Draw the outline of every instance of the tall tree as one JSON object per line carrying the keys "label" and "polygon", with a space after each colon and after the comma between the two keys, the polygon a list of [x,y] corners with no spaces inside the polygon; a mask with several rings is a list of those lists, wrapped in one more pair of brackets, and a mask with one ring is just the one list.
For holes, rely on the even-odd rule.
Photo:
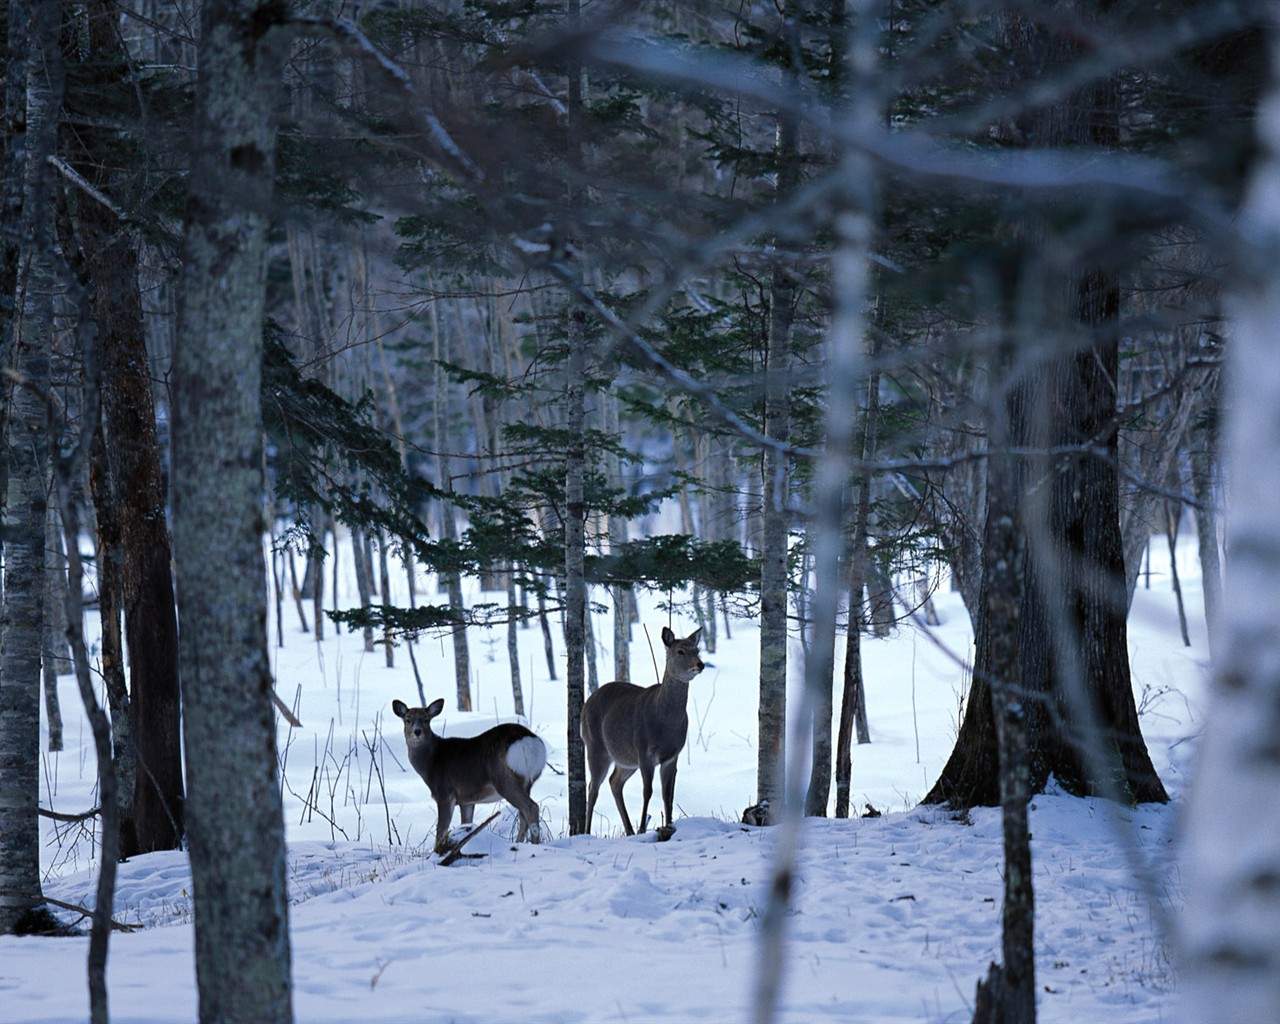
{"label": "tall tree", "polygon": [[[1041,789],[1052,775],[1070,792],[1102,794],[1136,802],[1167,800],[1142,738],[1129,674],[1126,629],[1127,598],[1119,518],[1116,392],[1119,352],[1119,284],[1114,271],[1082,244],[1059,234],[1056,245],[1073,256],[1046,259],[1047,241],[1049,214],[1027,211],[1011,232],[1027,241],[1011,246],[1008,271],[1021,274],[1022,302],[1036,305],[1045,317],[1035,328],[1040,337],[1058,339],[1034,356],[1040,364],[1029,377],[1025,413],[1011,425],[1014,445],[1043,452],[1031,472],[1046,485],[1029,489],[1020,502],[1019,518],[1027,538],[1023,559],[1025,603],[1018,623],[1022,698],[1026,706],[1032,792]],[[967,806],[1001,802],[995,725],[989,683],[977,674],[955,750],[925,801]],[[1059,101],[1033,107],[1005,131],[1012,141],[1039,147],[1114,146],[1118,134],[1116,82],[1107,77]],[[1063,69],[1079,58],[1078,37],[1067,25],[1097,30],[1095,4],[1081,1],[1064,7],[1065,22],[1039,22],[1028,12],[1008,12],[1003,19],[1004,46],[1018,61],[1019,86]]]}
{"label": "tall tree", "polygon": [[1280,405],[1280,368],[1275,357],[1276,326],[1280,321],[1280,276],[1276,271],[1280,242],[1280,24],[1270,11],[1271,85],[1258,114],[1260,152],[1240,223],[1243,239],[1226,378],[1230,399],[1223,432],[1232,500],[1226,513],[1231,583],[1221,594],[1210,709],[1199,751],[1199,769],[1187,804],[1183,845],[1188,902],[1180,921],[1184,976],[1180,1021],[1275,1019],[1280,1010],[1280,843],[1273,822],[1280,803],[1280,763],[1275,742],[1280,725],[1280,661],[1275,624],[1278,612],[1276,581],[1280,576],[1280,539],[1274,505],[1280,489],[1280,436],[1274,410]]}
{"label": "tall tree", "polygon": [[137,233],[126,226],[118,205],[129,184],[119,154],[130,146],[97,115],[104,103],[125,103],[129,114],[135,114],[137,92],[110,2],[98,0],[88,6],[87,43],[76,92],[68,97],[68,109],[77,100],[95,108],[70,112],[77,122],[75,133],[68,133],[72,163],[101,198],[75,193],[79,272],[91,292],[102,362],[102,404],[111,489],[99,495],[118,507],[109,517],[120,526],[120,576],[128,653],[131,721],[126,733],[134,742],[137,771],[133,779],[131,826],[122,838],[121,856],[180,847],[183,835],[183,785],[181,760],[177,632],[164,482],[149,362],[143,327]]}
{"label": "tall tree", "polygon": [[[790,503],[790,459],[784,450],[791,438],[793,338],[797,287],[794,271],[785,258],[787,246],[779,244],[768,282],[768,334],[765,360],[764,415],[765,433],[772,443],[762,453],[762,515],[760,601],[759,743],[757,773],[757,800],[777,802],[784,792],[786,709],[787,700]],[[782,110],[778,116],[774,152],[778,202],[786,198],[798,180],[799,125],[792,111]],[[795,9],[785,21],[783,47],[790,58],[799,44]],[[793,82],[797,75],[797,69],[788,65],[785,77]]]}
{"label": "tall tree", "polygon": [[10,118],[8,127],[17,129],[5,143],[21,153],[22,201],[18,240],[24,269],[17,284],[21,301],[14,304],[19,320],[13,337],[15,370],[5,373],[5,405],[9,410],[3,443],[9,458],[3,541],[4,569],[0,635],[0,933],[47,928],[52,921],[41,901],[38,807],[42,639],[45,607],[45,531],[48,483],[50,353],[52,344],[54,292],[52,208],[45,161],[53,152],[62,87],[62,69],[58,46],[60,6],[10,2],[8,53],[28,56],[13,62],[25,73],[26,119]]}
{"label": "tall tree", "polygon": [[266,632],[261,385],[267,228],[275,158],[274,110],[279,85],[282,7],[246,0],[203,5],[181,309],[174,373],[174,544],[179,582],[180,654],[188,790],[187,817],[195,906],[196,968],[201,1022],[286,1022],[292,1019],[284,837]]}

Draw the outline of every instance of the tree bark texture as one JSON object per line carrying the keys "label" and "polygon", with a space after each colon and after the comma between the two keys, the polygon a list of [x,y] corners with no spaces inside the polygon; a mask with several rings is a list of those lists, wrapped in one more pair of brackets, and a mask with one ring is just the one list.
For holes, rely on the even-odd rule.
{"label": "tree bark texture", "polygon": [[62,82],[57,43],[61,9],[56,5],[10,3],[9,53],[31,55],[27,64],[25,137],[22,141],[22,196],[19,235],[23,271],[17,283],[19,298],[13,341],[13,364],[18,380],[6,380],[5,405],[9,410],[4,445],[9,457],[5,519],[3,602],[0,606],[0,935],[42,926],[36,923],[41,906],[40,839],[38,825],[41,661],[45,605],[45,540],[50,432],[46,399],[49,391],[54,288],[52,210],[44,159],[53,151]]}
{"label": "tree bark texture", "polygon": [[974,675],[988,681],[997,740],[1004,857],[1004,902],[1002,918],[1002,976],[999,988],[991,993],[1003,1024],[1031,1024],[1035,1021],[1034,898],[1028,807],[1031,793],[1027,722],[1028,701],[1020,666],[1019,626],[1024,597],[1024,535],[1018,519],[1021,487],[1018,459],[1009,452],[1012,354],[1007,341],[996,354],[993,365],[997,387],[993,402],[990,436],[994,451],[987,470],[988,499],[983,544],[982,612],[979,625]]}
{"label": "tree bark texture", "polygon": [[[762,455],[762,525],[760,585],[760,664],[758,730],[757,801],[777,802],[783,793],[788,659],[788,559],[790,474],[788,457],[772,445]],[[770,275],[769,295],[770,309],[765,371],[765,435],[779,445],[787,444],[791,436],[790,370],[792,361],[795,288],[788,266],[775,266]],[[784,117],[779,123],[778,159],[784,163],[794,160],[798,134],[794,123]],[[780,177],[789,180],[795,178],[793,169]]]}
{"label": "tree bark texture", "polygon": [[[123,856],[182,846],[184,785],[182,776],[176,615],[164,481],[150,367],[143,327],[137,234],[123,223],[116,211],[78,192],[74,194],[78,273],[91,293],[102,370],[102,415],[111,489],[94,496],[99,507],[109,500],[116,506],[110,516],[119,527],[120,577],[129,670],[131,723],[124,735],[132,737],[138,770],[131,794],[133,834],[124,836]],[[110,198],[130,188],[129,179],[117,168],[118,132],[89,123],[66,136],[74,167],[96,188]],[[100,0],[88,6],[87,56],[79,73],[93,76],[99,88],[112,89],[130,72],[112,5]]]}
{"label": "tree bark texture", "polygon": [[584,388],[586,331],[585,314],[578,308],[569,311],[569,327],[565,423],[570,445],[566,461],[565,533],[565,621],[568,778],[570,835],[582,834],[586,828],[586,772],[585,751],[580,733],[582,707],[585,700],[586,596],[585,571],[585,399]]}
{"label": "tree bark texture", "polygon": [[[1042,258],[1044,225],[1029,220],[1016,226],[1022,240],[1020,269],[1007,284],[1006,319],[1034,305],[1036,313],[1019,315],[1016,329],[1030,338],[1057,336],[1056,348],[1035,356],[1011,417],[1010,438],[1016,446],[1046,453],[1028,461],[1018,517],[1025,536],[1023,606],[1018,635],[1033,793],[1054,776],[1069,793],[1103,795],[1126,802],[1167,801],[1142,737],[1132,690],[1127,647],[1127,595],[1119,510],[1117,406],[1119,285],[1113,273],[1091,265],[1049,269]],[[999,803],[997,736],[984,679],[977,673],[956,749],[925,801],[965,806]],[[1118,104],[1114,81],[1106,81],[1029,115],[1017,127],[1018,136],[1038,146],[1077,145],[1108,146],[1114,142]],[[1005,37],[1013,52],[1032,63],[1021,74],[1031,77],[1073,59],[1076,42],[1010,14]],[[1086,446],[1086,453],[1049,454],[1059,446]]]}
{"label": "tree bark texture", "polygon": [[1275,507],[1280,488],[1280,360],[1276,359],[1277,326],[1280,322],[1280,276],[1276,272],[1280,238],[1280,27],[1271,13],[1272,82],[1259,110],[1260,154],[1239,223],[1248,225],[1247,247],[1237,259],[1243,277],[1233,304],[1235,329],[1228,348],[1223,439],[1230,499],[1226,513],[1229,586],[1223,590],[1209,712],[1200,745],[1198,769],[1187,804],[1182,848],[1187,904],[1179,920],[1183,981],[1180,1022],[1275,1020],[1280,1015],[1280,832],[1274,827],[1280,804],[1280,635],[1275,626],[1280,609],[1275,580],[1280,579],[1280,530]]}
{"label": "tree bark texture", "polygon": [[279,75],[279,57],[268,44],[276,9],[238,0],[204,6],[191,175],[187,212],[183,299],[174,372],[174,534],[181,628],[180,657],[188,791],[187,816],[195,906],[195,948],[201,1022],[286,1022],[292,1020],[285,853],[266,630],[262,452],[261,367],[267,231],[275,146],[272,116]]}
{"label": "tree bark texture", "polygon": [[121,851],[138,849],[133,813],[137,768],[136,746],[133,741],[129,693],[127,688],[121,624],[123,616],[122,550],[121,529],[117,516],[118,509],[111,490],[109,465],[101,430],[98,429],[90,452],[89,479],[97,526],[96,565],[101,635],[101,671],[110,710],[118,807]]}

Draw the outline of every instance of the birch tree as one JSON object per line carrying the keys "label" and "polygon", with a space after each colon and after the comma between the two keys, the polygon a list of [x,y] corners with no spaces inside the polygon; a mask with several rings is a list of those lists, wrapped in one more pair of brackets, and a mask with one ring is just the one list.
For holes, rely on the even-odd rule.
{"label": "birch tree", "polygon": [[1280,489],[1280,362],[1275,357],[1280,321],[1280,109],[1280,27],[1271,11],[1272,81],[1258,113],[1259,156],[1238,225],[1244,235],[1227,363],[1224,441],[1230,499],[1226,513],[1229,585],[1223,589],[1214,650],[1213,691],[1199,753],[1199,765],[1188,802],[1183,850],[1187,899],[1181,934],[1184,985],[1180,1019],[1186,1022],[1275,1020],[1280,1014],[1280,836],[1274,826],[1280,807],[1280,634],[1275,626],[1280,612],[1280,531],[1274,511]]}
{"label": "birch tree", "polygon": [[195,904],[196,971],[201,1022],[286,1022],[292,1019],[285,854],[266,631],[261,384],[266,247],[275,147],[272,113],[279,78],[279,8],[243,0],[204,5],[187,216],[183,295],[174,374],[174,535],[179,584],[180,650],[188,791],[188,825]]}
{"label": "birch tree", "polygon": [[[41,657],[45,607],[45,530],[48,488],[49,392],[54,277],[51,197],[44,163],[53,150],[62,85],[60,57],[57,46],[60,11],[58,5],[10,3],[8,49],[14,61],[14,74],[25,72],[26,123],[4,141],[21,152],[22,191],[19,239],[23,270],[17,283],[21,300],[13,304],[19,318],[13,336],[15,370],[7,372],[4,380],[7,417],[4,445],[9,457],[5,514],[3,605],[0,614],[0,934],[47,929],[54,923],[41,904],[40,841],[38,820]],[[6,100],[17,100],[11,90]]]}

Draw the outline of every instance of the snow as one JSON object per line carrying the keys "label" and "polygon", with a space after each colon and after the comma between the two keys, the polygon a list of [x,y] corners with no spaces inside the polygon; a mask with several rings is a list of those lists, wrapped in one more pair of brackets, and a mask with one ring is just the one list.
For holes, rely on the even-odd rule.
{"label": "snow", "polygon": [[[514,845],[517,816],[505,804],[497,821],[465,848],[481,856],[442,868],[431,855],[436,808],[409,764],[391,699],[421,703],[404,648],[388,670],[382,649],[366,655],[359,637],[333,631],[318,645],[285,606],[285,646],[272,649],[280,694],[304,722],[300,730],[279,722],[288,851],[295,1018],[302,1022],[740,1022],[749,1020],[761,966],[759,937],[780,830],[737,823],[755,797],[758,634],[752,621],[735,619],[690,691],[690,735],[676,782],[677,829],[671,841],[623,837],[607,790],[598,803],[594,837],[567,837],[563,684],[549,679],[536,626],[520,633],[528,723],[548,744],[550,765],[534,788],[549,842]],[[788,928],[779,1022],[969,1021],[975,983],[1000,956],[1001,843],[999,811],[978,809],[961,821],[940,809],[915,806],[950,754],[968,685],[969,623],[957,594],[939,593],[940,627],[903,626],[892,637],[864,644],[872,743],[854,752],[854,794],[858,811],[873,805],[882,817],[804,820]],[[1174,799],[1170,806],[1129,809],[1052,793],[1036,797],[1031,813],[1036,898],[1038,1010],[1042,1022],[1137,1024],[1171,1018],[1178,987],[1168,927],[1184,903],[1172,841],[1205,699],[1207,650],[1194,548],[1178,555],[1194,646],[1182,647],[1166,567],[1155,544],[1150,591],[1140,584],[1129,626],[1134,685],[1152,758]],[[184,852],[136,857],[120,866],[115,917],[145,927],[112,936],[107,984],[115,1022],[196,1020],[191,881]],[[0,937],[0,1022],[78,1022],[87,1019],[86,936],[60,938]],[[61,812],[94,805],[92,744],[71,677],[60,680],[67,750],[44,758],[42,803]],[[449,711],[436,722],[443,731],[474,732],[512,716],[504,631],[470,632],[476,714]],[[91,843],[82,829],[45,822],[46,896],[89,907],[96,883]],[[415,647],[428,698],[454,698],[449,641],[432,637]],[[649,682],[654,669],[643,627],[654,639],[669,617],[648,601],[632,652],[633,681]],[[641,801],[638,775],[625,790],[634,817]],[[669,623],[682,636],[694,623],[678,614]],[[606,619],[597,618],[595,636],[612,637]],[[611,652],[600,650],[601,672],[613,664]]]}

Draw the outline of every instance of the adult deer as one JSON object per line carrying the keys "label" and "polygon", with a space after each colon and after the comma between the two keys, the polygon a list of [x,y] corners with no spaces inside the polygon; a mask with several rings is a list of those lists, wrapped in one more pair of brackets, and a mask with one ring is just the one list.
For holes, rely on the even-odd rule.
{"label": "adult deer", "polygon": [[528,728],[514,723],[502,723],[474,737],[442,737],[434,733],[429,723],[443,711],[444,699],[438,699],[425,708],[410,708],[400,700],[393,700],[392,711],[402,719],[410,763],[427,785],[438,807],[435,852],[442,853],[447,847],[448,832],[455,806],[461,807],[463,824],[471,824],[475,803],[505,799],[518,810],[521,822],[517,842],[528,836],[534,844],[540,842],[539,807],[530,794],[546,763],[547,751],[544,742]]}
{"label": "adult deer", "polygon": [[678,755],[686,743],[688,726],[687,701],[690,681],[705,668],[698,651],[700,628],[684,639],[676,638],[670,628],[664,627],[661,636],[666,649],[665,669],[661,683],[645,688],[626,682],[611,682],[599,688],[584,704],[581,717],[581,731],[590,774],[586,829],[590,834],[593,811],[603,777],[610,764],[615,765],[608,779],[627,836],[635,834],[623,797],[623,785],[639,769],[644,790],[639,829],[645,830],[655,767],[660,766],[665,827],[671,827]]}

